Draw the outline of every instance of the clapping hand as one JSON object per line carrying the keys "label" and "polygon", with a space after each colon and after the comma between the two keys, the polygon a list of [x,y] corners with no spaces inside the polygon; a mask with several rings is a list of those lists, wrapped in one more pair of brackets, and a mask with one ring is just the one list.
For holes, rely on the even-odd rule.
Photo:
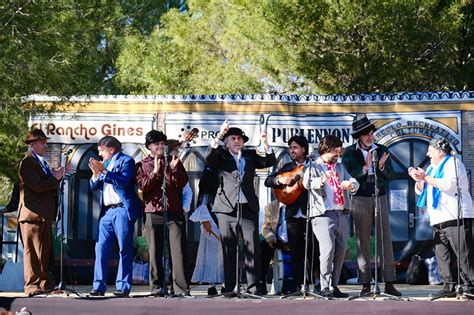
{"label": "clapping hand", "polygon": [[179,161],[179,157],[174,155],[173,155],[170,162],[170,168],[174,170],[175,168],[176,170]]}
{"label": "clapping hand", "polygon": [[349,181],[345,180],[346,181],[342,181],[341,184],[342,189],[347,190],[352,190],[354,187],[353,183]]}
{"label": "clapping hand", "polygon": [[379,160],[379,161],[378,165],[380,170],[383,170],[386,162],[390,154],[387,152],[385,152]]}

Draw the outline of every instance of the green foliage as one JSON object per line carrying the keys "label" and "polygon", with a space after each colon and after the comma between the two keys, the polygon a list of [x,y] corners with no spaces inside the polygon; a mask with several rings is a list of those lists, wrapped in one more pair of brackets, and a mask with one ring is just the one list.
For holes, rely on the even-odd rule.
{"label": "green foliage", "polygon": [[472,32],[473,6],[471,1],[404,0],[386,1],[312,0],[269,0],[253,1],[195,0],[188,3],[189,10],[185,13],[172,10],[163,16],[163,25],[149,36],[133,34],[126,37],[117,64],[118,69],[117,84],[132,94],[189,94],[256,93],[278,92],[283,93],[352,93],[474,89],[472,54],[474,40]]}
{"label": "green foliage", "polygon": [[[74,95],[112,94],[121,92],[111,79],[115,73],[115,62],[123,36],[127,33],[140,34],[149,34],[159,24],[160,16],[172,7],[176,7],[182,10],[186,8],[184,0],[160,1],[123,1],[101,0],[96,1],[76,0],[56,0],[34,1],[13,0],[0,2],[0,174],[9,178],[12,182],[17,181],[18,163],[26,147],[23,143],[27,127],[27,119],[31,113],[46,110],[35,104],[28,107],[23,106],[22,97],[33,94],[60,95],[67,104],[68,97]],[[57,107],[48,109],[55,112],[61,109]]]}

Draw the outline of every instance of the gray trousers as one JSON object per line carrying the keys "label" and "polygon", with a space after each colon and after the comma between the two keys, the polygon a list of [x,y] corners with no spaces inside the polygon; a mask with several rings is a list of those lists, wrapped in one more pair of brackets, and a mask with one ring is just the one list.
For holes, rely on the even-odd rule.
{"label": "gray trousers", "polygon": [[338,285],[344,260],[346,253],[347,242],[349,235],[349,223],[348,214],[344,214],[339,210],[328,210],[323,215],[312,218],[312,225],[313,231],[319,243],[320,251],[320,279],[321,289],[335,287]]}
{"label": "gray trousers", "polygon": [[[372,282],[372,276],[370,262],[370,249],[371,229],[374,222],[375,198],[371,197],[353,196],[352,201],[352,215],[357,245],[357,257],[359,278],[359,282],[363,284]],[[378,257],[377,266],[383,265],[382,275],[385,282],[396,282],[394,263],[393,248],[392,244],[388,210],[387,195],[379,196],[379,203],[380,209],[378,220],[376,224],[377,229]]]}

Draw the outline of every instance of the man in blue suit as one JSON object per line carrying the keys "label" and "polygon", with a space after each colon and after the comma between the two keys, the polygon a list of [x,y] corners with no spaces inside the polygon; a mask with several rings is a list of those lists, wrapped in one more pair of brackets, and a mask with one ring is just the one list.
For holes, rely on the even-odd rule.
{"label": "man in blue suit", "polygon": [[134,183],[135,171],[135,163],[133,158],[121,152],[122,148],[121,144],[114,136],[104,136],[98,143],[99,154],[102,158],[102,163],[92,158],[89,161],[89,166],[93,173],[90,183],[90,187],[92,191],[101,190],[100,206],[99,227],[95,250],[96,254],[93,288],[90,293],[91,296],[104,296],[106,289],[108,258],[110,249],[117,238],[119,247],[119,263],[116,281],[116,290],[113,295],[120,297],[125,297],[129,295],[131,287],[133,252],[133,233],[135,220],[141,216],[140,206]]}

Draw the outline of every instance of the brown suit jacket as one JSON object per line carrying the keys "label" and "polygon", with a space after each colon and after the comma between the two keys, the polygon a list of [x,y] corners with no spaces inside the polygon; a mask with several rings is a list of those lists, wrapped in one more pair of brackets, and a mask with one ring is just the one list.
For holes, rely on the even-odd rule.
{"label": "brown suit jacket", "polygon": [[280,209],[281,203],[276,199],[269,203],[265,207],[265,211],[264,222],[261,229],[261,233],[265,239],[268,243],[277,241],[277,227],[280,220]]}
{"label": "brown suit jacket", "polygon": [[28,152],[23,160],[21,161],[19,170],[20,184],[20,199],[18,219],[19,222],[30,221],[46,221],[50,222],[55,221],[57,209],[57,189],[59,185],[59,181],[53,176],[48,176],[43,170],[39,162]]}

